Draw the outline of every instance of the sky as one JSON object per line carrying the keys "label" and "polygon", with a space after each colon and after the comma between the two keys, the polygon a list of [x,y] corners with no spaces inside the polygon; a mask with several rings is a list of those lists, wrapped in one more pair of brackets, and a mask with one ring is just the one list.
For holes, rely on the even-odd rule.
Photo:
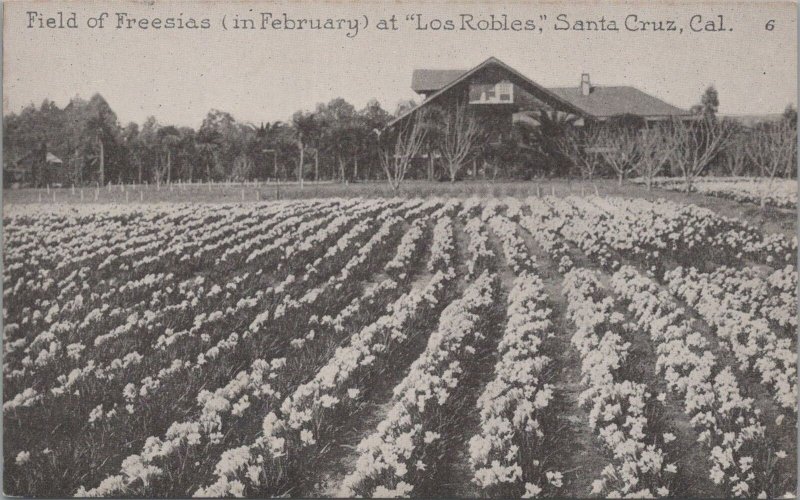
{"label": "sky", "polygon": [[[31,102],[38,106],[45,97],[63,106],[75,95],[88,98],[97,91],[105,97],[122,123],[143,121],[152,114],[162,123],[197,127],[211,108],[228,111],[237,119],[254,123],[287,119],[295,112],[341,96],[361,109],[373,97],[392,112],[400,100],[416,97],[409,87],[414,68],[467,69],[494,55],[543,86],[577,86],[584,71],[595,85],[631,85],[685,109],[696,103],[706,86],[714,85],[719,93],[721,114],[780,114],[787,104],[797,102],[797,46],[796,5],[789,3],[682,3],[678,1],[657,5],[643,3],[557,2],[454,3],[322,1],[314,2],[99,2],[61,3],[42,0],[28,3],[17,1],[5,3],[3,39],[3,112],[17,112]],[[274,18],[359,20],[359,29],[324,30],[260,28],[263,13],[270,12]],[[210,29],[117,28],[117,13],[126,13],[125,19],[173,18],[175,22],[208,19]],[[535,25],[532,31],[481,31],[477,22],[492,15]],[[582,31],[573,29],[577,21],[599,20],[615,21],[619,31]],[[74,11],[78,28],[48,28],[46,18],[57,16],[60,10],[68,19]],[[636,21],[662,21],[684,31],[643,31]],[[233,29],[233,19],[252,19],[258,29]],[[388,20],[396,15],[395,30],[377,30],[378,20]],[[103,27],[88,28],[88,23],[105,11]],[[453,21],[454,30],[433,30],[437,22]],[[474,17],[471,26],[462,25],[462,14]],[[709,26],[719,31],[694,32],[692,28]],[[555,30],[556,25],[572,29]]]}

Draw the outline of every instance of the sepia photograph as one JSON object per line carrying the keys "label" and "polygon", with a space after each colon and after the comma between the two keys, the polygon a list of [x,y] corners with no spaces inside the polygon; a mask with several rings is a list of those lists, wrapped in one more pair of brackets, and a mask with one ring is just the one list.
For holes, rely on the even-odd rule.
{"label": "sepia photograph", "polygon": [[3,112],[2,159],[3,494],[23,498],[350,498],[355,497],[482,498],[796,498],[798,493],[797,3],[793,2],[633,1],[221,0],[7,0],[2,4]]}

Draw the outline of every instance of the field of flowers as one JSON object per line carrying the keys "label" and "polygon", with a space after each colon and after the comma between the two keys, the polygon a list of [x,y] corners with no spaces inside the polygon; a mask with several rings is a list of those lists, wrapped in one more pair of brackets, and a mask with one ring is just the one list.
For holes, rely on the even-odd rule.
{"label": "field of flowers", "polygon": [[[734,200],[740,202],[760,204],[763,200],[764,204],[780,208],[796,208],[798,198],[797,179],[775,179],[770,183],[769,179],[752,177],[702,177],[695,179],[692,189],[702,194]],[[659,188],[678,191],[683,191],[685,187],[681,178],[653,178],[653,185]]]}
{"label": "field of flowers", "polygon": [[4,493],[25,496],[244,497],[289,496],[602,496],[724,496],[771,498],[795,495],[797,438],[797,242],[707,209],[676,202],[592,197],[324,199],[235,204],[78,205],[60,210],[34,205],[7,206],[4,216]]}

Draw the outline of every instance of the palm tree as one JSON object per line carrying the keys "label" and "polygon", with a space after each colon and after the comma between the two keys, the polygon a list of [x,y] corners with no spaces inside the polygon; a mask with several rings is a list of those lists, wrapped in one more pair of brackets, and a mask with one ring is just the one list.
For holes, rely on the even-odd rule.
{"label": "palm tree", "polygon": [[537,149],[540,154],[555,164],[557,170],[562,170],[563,166],[569,163],[561,151],[559,144],[567,133],[579,124],[580,117],[576,115],[557,110],[547,109],[538,109],[540,110],[526,111],[522,112],[520,123],[525,124],[521,127],[529,146]]}
{"label": "palm tree", "polygon": [[166,166],[167,184],[171,183],[172,175],[172,150],[180,143],[181,137],[180,133],[176,127],[172,126],[167,126],[159,129],[158,136],[161,147],[166,153]]}
{"label": "palm tree", "polygon": [[221,134],[217,131],[212,129],[205,129],[201,128],[197,135],[197,144],[198,152],[206,167],[206,180],[210,182],[212,175],[211,176],[212,163],[215,167],[218,160],[218,156],[222,140]]}

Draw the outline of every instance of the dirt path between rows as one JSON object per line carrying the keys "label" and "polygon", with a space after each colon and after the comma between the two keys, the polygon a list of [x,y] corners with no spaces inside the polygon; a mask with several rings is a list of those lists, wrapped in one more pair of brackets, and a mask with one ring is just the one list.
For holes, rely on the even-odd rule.
{"label": "dirt path between rows", "polygon": [[[499,279],[500,290],[496,304],[498,318],[490,322],[482,333],[488,337],[482,347],[476,354],[474,363],[470,365],[469,371],[460,383],[464,390],[450,411],[458,416],[457,423],[446,438],[448,445],[442,455],[436,473],[416,494],[422,497],[474,498],[481,496],[482,492],[473,481],[474,473],[469,461],[469,440],[480,432],[480,414],[476,402],[494,376],[494,367],[498,360],[497,346],[505,330],[507,301],[515,276],[504,259],[501,245],[490,231],[488,247],[495,253],[493,268]],[[464,239],[463,245],[465,249],[467,234],[460,233]]]}
{"label": "dirt path between rows", "polygon": [[[301,494],[308,497],[342,497],[341,487],[344,478],[354,471],[359,457],[357,445],[376,430],[377,425],[384,419],[394,404],[393,389],[407,374],[409,366],[424,351],[429,337],[437,326],[438,321],[430,321],[430,327],[413,333],[393,357],[383,364],[380,372],[371,377],[372,382],[364,388],[362,399],[365,403],[349,420],[342,428],[338,438],[330,444],[325,453],[325,460],[317,460],[321,467],[309,472],[308,488]],[[460,296],[466,284],[463,278],[466,274],[463,269],[463,252],[458,237],[458,232],[454,226],[454,234],[456,246],[454,261],[457,267],[457,279],[447,300],[441,306],[441,310],[451,301]],[[422,271],[411,283],[411,289],[419,290],[424,288],[432,276],[425,268],[429,254],[429,248],[420,264]]]}
{"label": "dirt path between rows", "polygon": [[[722,492],[707,479],[710,465],[708,452],[697,443],[698,436],[683,410],[683,402],[667,392],[663,379],[655,373],[656,354],[647,332],[639,332],[629,336],[632,345],[630,362],[635,364],[632,371],[636,379],[646,383],[653,394],[666,393],[666,398],[659,406],[659,414],[649,416],[654,420],[655,428],[674,434],[676,439],[672,444],[672,458],[677,461],[678,474],[672,486],[672,494],[711,497],[720,497]],[[574,402],[567,396],[566,401],[570,403],[565,412],[573,425],[570,430],[575,431],[579,446],[578,453],[566,454],[570,459],[564,467],[582,467],[582,472],[576,471],[573,486],[563,493],[572,496],[585,496],[590,492],[592,480],[601,478],[600,471],[611,458],[588,425],[588,414],[576,404],[578,395],[584,386],[580,382],[580,358],[567,339],[562,339],[567,345],[557,352],[569,352],[564,365],[557,371],[554,380],[565,379],[565,394],[574,397]],[[556,297],[556,315],[562,317],[567,305],[561,293],[563,274],[558,271],[549,257],[526,230],[520,229],[532,251],[543,265],[545,282],[559,285],[550,296]],[[600,279],[608,296],[615,296],[610,287],[610,274],[591,262],[583,252],[572,244],[562,239],[568,245],[570,257],[577,268],[591,269],[600,273]],[[629,322],[634,320],[627,311],[621,311]],[[562,319],[563,328],[572,331],[566,320]]]}
{"label": "dirt path between rows", "polygon": [[[545,351],[554,359],[548,374],[548,382],[556,387],[552,410],[558,413],[560,426],[556,431],[549,456],[542,458],[551,464],[546,468],[563,472],[565,485],[558,491],[562,496],[585,497],[590,493],[592,481],[599,478],[602,470],[609,462],[608,457],[589,426],[589,415],[579,403],[579,395],[586,387],[581,381],[581,358],[570,342],[575,329],[566,318],[567,302],[562,293],[564,273],[559,272],[558,267],[527,231],[518,226],[518,235],[523,238],[530,253],[537,263],[536,271],[544,283],[552,313],[551,317],[555,335],[545,343]],[[570,256],[577,266],[587,265],[585,259],[578,254]]]}

